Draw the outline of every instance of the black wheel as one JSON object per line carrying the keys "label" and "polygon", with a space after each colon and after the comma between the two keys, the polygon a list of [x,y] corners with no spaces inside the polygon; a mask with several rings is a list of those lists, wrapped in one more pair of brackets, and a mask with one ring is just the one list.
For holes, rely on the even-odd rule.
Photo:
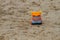
{"label": "black wheel", "polygon": [[41,25],[43,23],[32,23],[32,25]]}

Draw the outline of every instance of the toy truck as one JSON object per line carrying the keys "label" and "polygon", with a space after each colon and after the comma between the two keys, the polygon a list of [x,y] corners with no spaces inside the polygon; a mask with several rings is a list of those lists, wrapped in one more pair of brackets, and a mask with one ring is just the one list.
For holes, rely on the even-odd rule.
{"label": "toy truck", "polygon": [[41,13],[42,12],[32,12],[32,16],[31,23],[33,25],[41,25],[42,24]]}

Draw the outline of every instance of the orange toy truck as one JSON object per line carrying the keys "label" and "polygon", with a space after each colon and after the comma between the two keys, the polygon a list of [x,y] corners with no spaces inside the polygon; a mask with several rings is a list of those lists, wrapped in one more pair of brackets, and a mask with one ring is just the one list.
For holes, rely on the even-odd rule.
{"label": "orange toy truck", "polygon": [[42,12],[32,12],[32,16],[31,23],[33,25],[38,25],[42,24],[41,13]]}

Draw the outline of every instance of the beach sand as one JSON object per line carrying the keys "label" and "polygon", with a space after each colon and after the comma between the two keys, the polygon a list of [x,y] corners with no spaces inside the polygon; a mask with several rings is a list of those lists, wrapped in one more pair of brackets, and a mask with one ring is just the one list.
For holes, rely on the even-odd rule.
{"label": "beach sand", "polygon": [[[0,40],[60,40],[60,0],[0,0]],[[30,21],[31,19],[31,11],[42,11],[42,20],[43,24],[41,25],[31,25]]]}

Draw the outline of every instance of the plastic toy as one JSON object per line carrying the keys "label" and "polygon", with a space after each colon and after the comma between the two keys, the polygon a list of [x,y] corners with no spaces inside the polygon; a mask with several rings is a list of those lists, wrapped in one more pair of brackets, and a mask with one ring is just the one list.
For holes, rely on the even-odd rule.
{"label": "plastic toy", "polygon": [[32,16],[31,23],[33,25],[38,25],[42,24],[41,13],[42,12],[32,12]]}

